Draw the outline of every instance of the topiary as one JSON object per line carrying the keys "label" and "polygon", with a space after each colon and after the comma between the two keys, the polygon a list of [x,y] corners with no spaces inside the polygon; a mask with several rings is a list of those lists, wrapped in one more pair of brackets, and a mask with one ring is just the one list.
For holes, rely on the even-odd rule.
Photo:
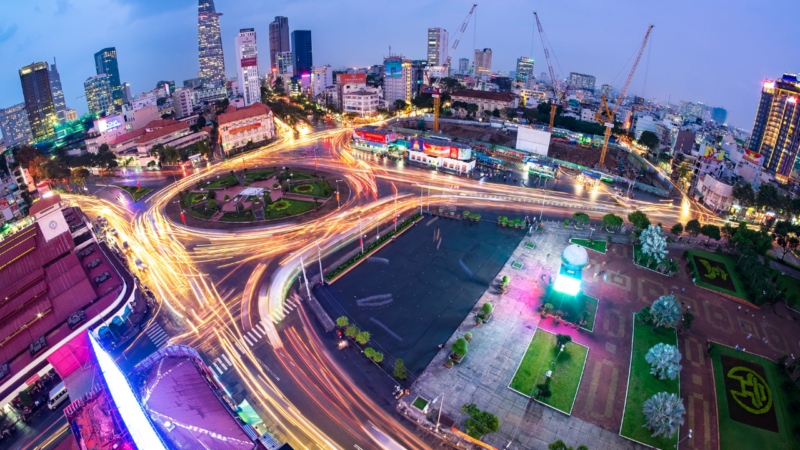
{"label": "topiary", "polygon": [[229,195],[226,194],[224,197],[225,202],[226,201],[229,201],[230,199]]}
{"label": "topiary", "polygon": [[345,316],[339,316],[341,317],[337,318],[336,322],[338,326],[344,328],[348,327],[349,323],[349,321],[347,317]]}
{"label": "topiary", "polygon": [[350,325],[346,328],[345,333],[345,335],[349,337],[354,338],[358,335],[361,330],[355,325]]}
{"label": "topiary", "polygon": [[488,316],[492,313],[493,309],[493,307],[491,303],[487,302],[485,303],[484,303],[481,309],[483,314],[486,316]]}

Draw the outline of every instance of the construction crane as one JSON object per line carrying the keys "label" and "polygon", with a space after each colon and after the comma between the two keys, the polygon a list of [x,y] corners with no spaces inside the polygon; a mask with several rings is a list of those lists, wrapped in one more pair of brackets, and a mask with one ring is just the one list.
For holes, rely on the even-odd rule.
{"label": "construction crane", "polygon": [[603,145],[598,167],[601,171],[603,169],[604,159],[606,155],[609,141],[614,124],[614,119],[632,79],[633,76],[639,63],[653,27],[653,25],[650,25],[642,42],[639,49],[635,60],[622,90],[616,102],[612,111],[608,113],[608,108],[604,94],[601,97],[608,116],[602,116],[602,110],[598,113],[597,118],[606,126],[604,137]]}
{"label": "construction crane", "polygon": [[569,84],[564,91],[560,93],[560,86],[555,77],[554,70],[552,66],[544,32],[536,12],[533,12],[536,22],[543,48],[548,67],[550,77],[554,92],[554,99],[551,103],[550,122],[548,131],[552,134],[553,127],[558,105],[561,105],[566,97],[569,88]]}
{"label": "construction crane", "polygon": [[423,88],[422,93],[431,93],[434,100],[434,120],[433,131],[438,134],[439,130],[439,123],[441,95],[440,85],[442,77],[447,74],[451,59],[457,48],[461,38],[466,29],[477,4],[474,4],[462,24],[457,34],[441,72],[438,77],[433,83],[429,83],[431,87]]}

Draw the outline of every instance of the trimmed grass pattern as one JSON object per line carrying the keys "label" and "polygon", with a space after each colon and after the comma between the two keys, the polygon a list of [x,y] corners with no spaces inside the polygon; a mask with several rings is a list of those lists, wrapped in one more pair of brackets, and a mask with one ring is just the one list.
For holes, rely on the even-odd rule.
{"label": "trimmed grass pattern", "polygon": [[245,179],[250,182],[256,181],[260,181],[268,179],[276,173],[272,170],[257,170],[255,171],[248,171],[245,175]]}
{"label": "trimmed grass pattern", "polygon": [[[800,423],[800,417],[788,413],[786,408],[789,403],[790,399],[781,387],[786,377],[778,373],[776,364],[770,360],[714,343],[711,357],[714,371],[714,381],[717,394],[717,408],[720,440],[719,444],[721,449],[773,449],[777,450],[800,449],[800,441],[792,435],[792,429]],[[773,395],[774,408],[777,418],[780,432],[776,433],[756,427],[747,425],[731,419],[728,410],[728,402],[725,389],[723,368],[720,355],[726,354],[742,360],[760,365],[765,369],[767,383]],[[791,394],[794,398],[797,394],[796,389]]]}
{"label": "trimmed grass pattern", "polygon": [[798,309],[798,303],[800,303],[800,280],[797,279],[789,275],[781,275],[779,271],[775,271],[777,276],[776,280],[776,284],[779,290],[783,292],[783,296],[790,308]]}
{"label": "trimmed grass pattern", "polygon": [[140,189],[134,186],[114,185],[117,187],[127,192],[133,197],[133,201],[137,202],[144,196],[148,193],[154,188],[146,187]]}
{"label": "trimmed grass pattern", "polygon": [[[679,394],[679,377],[674,380],[661,380],[657,377],[650,374],[651,366],[645,359],[648,350],[659,343],[663,343],[677,346],[677,335],[675,329],[666,329],[660,328],[654,331],[651,325],[641,324],[638,320],[634,320],[634,332],[631,365],[623,420],[620,434],[636,441],[665,450],[673,449],[678,440],[679,432],[669,438],[662,436],[652,437],[652,431],[644,427],[646,421],[643,411],[643,405],[645,401],[660,392]],[[689,408],[685,402],[684,406]]]}
{"label": "trimmed grass pattern", "polygon": [[294,181],[298,180],[311,179],[318,178],[308,173],[291,171],[287,173],[292,174],[292,175],[289,179]]}
{"label": "trimmed grass pattern", "polygon": [[181,203],[184,208],[189,208],[205,200],[208,194],[205,193],[190,193],[184,197]]}
{"label": "trimmed grass pattern", "polygon": [[[301,184],[292,186],[291,192],[303,195],[307,195],[313,197],[323,198],[327,198],[331,196],[332,191],[327,181],[323,180],[310,183]],[[305,190],[308,188],[301,188],[304,186],[308,186],[312,188],[309,190]]]}
{"label": "trimmed grass pattern", "polygon": [[252,209],[246,209],[241,212],[229,211],[224,213],[222,217],[219,218],[219,221],[226,222],[247,222],[254,221],[255,219]]}
{"label": "trimmed grass pattern", "polygon": [[550,382],[551,397],[537,400],[567,414],[571,414],[573,405],[581,379],[588,353],[588,348],[570,341],[560,356],[555,367],[551,365],[558,353],[555,335],[539,328],[535,333],[531,342],[509,386],[511,389],[530,397],[537,384],[544,383],[546,379],[545,374],[548,370],[554,370]]}
{"label": "trimmed grass pattern", "polygon": [[[316,207],[314,202],[308,202],[299,200],[283,198],[264,207],[264,215],[265,219],[274,219],[287,217],[304,213],[312,210]],[[276,210],[275,205],[280,202],[286,202],[289,204],[288,208]]]}
{"label": "trimmed grass pattern", "polygon": [[589,296],[585,295],[582,291],[577,295],[573,297],[563,293],[551,290],[545,303],[553,304],[554,310],[549,312],[552,316],[556,310],[563,311],[569,313],[568,317],[562,317],[562,320],[574,323],[577,317],[584,311],[588,311],[590,315],[586,320],[586,325],[581,325],[580,327],[592,332],[598,307],[598,300]]}
{"label": "trimmed grass pattern", "polygon": [[570,239],[570,242],[594,251],[604,254],[606,253],[607,242],[600,240],[594,240],[590,241],[585,239]]}
{"label": "trimmed grass pattern", "polygon": [[[722,255],[710,252],[690,250],[688,253],[689,257],[695,262],[695,266],[692,272],[695,279],[695,284],[699,286],[704,287],[716,292],[720,291],[728,295],[748,301],[749,299],[747,292],[735,269],[736,263],[727,255]],[[698,263],[698,259],[704,259],[719,262],[725,265],[726,271],[737,291],[732,291],[703,281],[704,277],[697,270],[705,271],[704,267]]]}
{"label": "trimmed grass pattern", "polygon": [[221,177],[218,179],[208,183],[200,187],[203,189],[208,189],[221,188],[238,185],[238,179],[233,175],[227,175],[229,176]]}
{"label": "trimmed grass pattern", "polygon": [[216,212],[216,210],[210,210],[206,209],[205,205],[194,208],[187,209],[186,212],[190,215],[206,220],[211,219]]}
{"label": "trimmed grass pattern", "polygon": [[413,403],[413,406],[420,410],[423,410],[428,403],[428,401],[420,397],[417,397]]}

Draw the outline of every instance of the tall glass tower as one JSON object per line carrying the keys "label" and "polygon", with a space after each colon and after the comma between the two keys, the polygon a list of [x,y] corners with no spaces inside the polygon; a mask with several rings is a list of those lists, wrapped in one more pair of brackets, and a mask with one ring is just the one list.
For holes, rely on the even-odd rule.
{"label": "tall glass tower", "polygon": [[115,47],[109,47],[101,50],[94,54],[97,75],[103,74],[107,75],[113,109],[117,111],[121,111],[123,100],[122,89],[121,85],[116,51]]}
{"label": "tall glass tower", "polygon": [[56,66],[56,62],[54,57],[54,62],[49,69],[49,78],[51,93],[53,99],[54,109],[58,120],[61,124],[66,121],[66,106],[59,73]]}
{"label": "tall glass tower", "polygon": [[291,32],[291,37],[292,51],[294,59],[294,71],[295,75],[299,75],[310,74],[311,68],[313,66],[311,30],[296,30]]}
{"label": "tall glass tower", "polygon": [[19,72],[25,103],[25,107],[34,141],[41,141],[52,137],[54,133],[53,126],[57,124],[50,87],[48,65],[45,61],[22,67]]}
{"label": "tall glass tower", "polygon": [[788,182],[792,169],[800,165],[800,105],[800,81],[796,74],[784,74],[781,78],[764,82],[760,100],[748,148],[764,156],[764,169],[775,174],[776,179],[783,183]]}
{"label": "tall glass tower", "polygon": [[223,51],[220,28],[219,18],[222,14],[215,11],[214,0],[199,0],[198,19],[198,35],[199,69],[198,76],[205,83],[220,86],[225,83],[225,71]]}

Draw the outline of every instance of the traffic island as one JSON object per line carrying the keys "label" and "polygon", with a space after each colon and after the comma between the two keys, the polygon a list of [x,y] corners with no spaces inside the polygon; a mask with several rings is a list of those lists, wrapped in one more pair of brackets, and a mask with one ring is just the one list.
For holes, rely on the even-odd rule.
{"label": "traffic island", "polygon": [[153,188],[147,187],[141,188],[132,186],[118,185],[114,185],[129,194],[133,199],[134,202],[137,202],[143,197],[153,190]]}

